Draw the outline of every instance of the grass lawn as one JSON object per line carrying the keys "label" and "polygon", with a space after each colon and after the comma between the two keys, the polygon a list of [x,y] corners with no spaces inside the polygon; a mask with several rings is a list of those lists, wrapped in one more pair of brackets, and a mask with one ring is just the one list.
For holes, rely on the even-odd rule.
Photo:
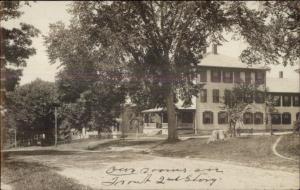
{"label": "grass lawn", "polygon": [[36,163],[29,163],[10,160],[6,160],[3,164],[1,174],[1,179],[3,183],[11,186],[15,189],[20,190],[54,190],[52,189],[61,190],[67,189],[74,190],[90,190],[91,188],[84,186],[78,184],[72,180],[55,173],[54,168],[50,168],[46,166]]}
{"label": "grass lawn", "polygon": [[[274,155],[271,149],[272,146],[278,137],[279,136],[252,136],[248,137],[231,138],[223,142],[216,142],[207,144],[207,139],[191,139],[184,141],[180,141],[176,143],[163,143],[158,146],[153,147],[153,152],[158,155],[164,156],[179,157],[184,157],[199,158],[219,161],[226,161],[238,163],[249,166],[272,169],[282,169],[292,171],[299,171],[297,162],[282,159]],[[297,142],[294,137],[290,142],[288,136],[286,136],[280,145],[285,152],[299,153],[299,141]],[[298,146],[298,150],[296,150]]]}
{"label": "grass lawn", "polygon": [[285,156],[290,157],[295,159],[299,159],[300,157],[300,136],[295,134],[290,134],[292,135],[287,135],[283,136],[280,142],[277,147],[277,151],[281,154]]}

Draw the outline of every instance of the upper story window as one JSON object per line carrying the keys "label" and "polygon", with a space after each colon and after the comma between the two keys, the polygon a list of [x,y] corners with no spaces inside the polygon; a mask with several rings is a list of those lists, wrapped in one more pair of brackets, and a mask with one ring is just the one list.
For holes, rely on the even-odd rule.
{"label": "upper story window", "polygon": [[243,119],[244,124],[253,124],[253,113],[249,112],[246,112],[245,114],[244,112]]}
{"label": "upper story window", "polygon": [[293,106],[300,106],[300,96],[298,95],[294,95],[293,98]]}
{"label": "upper story window", "polygon": [[245,74],[245,83],[250,84],[251,82],[251,72],[250,71],[246,71]]}
{"label": "upper story window", "polygon": [[265,82],[265,73],[261,71],[257,71],[256,73],[255,71],[255,83],[258,84],[264,84]]}
{"label": "upper story window", "polygon": [[283,104],[281,105],[286,106],[291,106],[291,96],[287,95],[285,95],[281,98],[283,98]]}
{"label": "upper story window", "polygon": [[225,71],[227,70],[223,71],[223,82],[226,83],[232,83],[233,81],[233,73],[230,71]]}
{"label": "upper story window", "polygon": [[219,70],[211,70],[211,81],[214,82],[221,82],[221,71]]}
{"label": "upper story window", "polygon": [[235,71],[234,74],[234,82],[237,83],[241,83],[242,81],[241,76],[239,71]]}
{"label": "upper story window", "polygon": [[204,102],[203,103],[207,102],[207,90],[205,89],[201,89],[200,92],[200,102]]}
{"label": "upper story window", "polygon": [[200,82],[207,82],[207,71],[205,70],[201,70],[200,73]]}
{"label": "upper story window", "polygon": [[218,124],[227,124],[228,122],[228,116],[227,112],[223,111],[222,111],[218,113]]}
{"label": "upper story window", "polygon": [[213,91],[213,103],[219,103],[219,89],[213,89],[212,93]]}
{"label": "upper story window", "polygon": [[254,115],[254,123],[257,124],[263,124],[263,113],[259,112],[256,112]]}
{"label": "upper story window", "polygon": [[271,123],[274,124],[281,124],[281,114],[275,113],[273,114],[271,114]]}
{"label": "upper story window", "polygon": [[296,115],[296,120],[300,120],[300,112],[297,112]]}
{"label": "upper story window", "polygon": [[278,95],[273,95],[273,102],[274,106],[281,106],[281,97]]}
{"label": "upper story window", "polygon": [[209,111],[205,111],[204,113],[203,111],[203,124],[213,124],[213,112]]}
{"label": "upper story window", "polygon": [[264,103],[264,93],[262,92],[257,92],[255,95],[255,102],[258,103]]}
{"label": "upper story window", "polygon": [[193,123],[193,113],[191,112],[182,112],[181,114],[182,118],[181,116],[182,123]]}

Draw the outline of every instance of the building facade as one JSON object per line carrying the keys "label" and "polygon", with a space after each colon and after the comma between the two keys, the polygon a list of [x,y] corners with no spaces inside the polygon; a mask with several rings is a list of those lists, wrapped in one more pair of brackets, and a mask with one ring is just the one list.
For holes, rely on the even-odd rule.
{"label": "building facade", "polygon": [[[300,111],[299,98],[300,100],[299,84],[294,81],[289,81],[281,72],[277,78],[267,78],[267,73],[271,71],[268,66],[254,65],[250,66],[241,62],[238,58],[234,58],[218,54],[216,45],[212,47],[212,52],[205,54],[198,66],[200,71],[196,78],[196,82],[204,85],[203,89],[200,90],[200,94],[194,98],[193,103],[189,109],[183,109],[180,104],[176,104],[177,110],[177,123],[178,131],[187,131],[198,134],[205,133],[209,133],[213,130],[218,129],[228,129],[229,125],[227,110],[221,109],[224,105],[225,91],[231,89],[237,84],[243,83],[250,84],[255,84],[260,91],[247,100],[251,109],[243,114],[243,121],[238,123],[236,127],[243,129],[252,129],[258,131],[269,131],[271,126],[273,130],[291,130],[295,121],[300,117]],[[166,111],[161,108],[156,108],[143,111],[144,122],[143,127],[145,132],[155,129],[156,133],[167,133],[167,124]],[[274,109],[271,114],[271,118],[268,117],[268,108],[265,102],[266,96],[271,96],[275,101]],[[272,125],[268,124],[270,121]]]}

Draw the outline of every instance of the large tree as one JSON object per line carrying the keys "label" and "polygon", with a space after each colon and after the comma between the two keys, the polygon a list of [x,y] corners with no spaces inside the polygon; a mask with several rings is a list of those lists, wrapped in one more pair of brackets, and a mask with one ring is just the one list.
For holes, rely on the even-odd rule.
{"label": "large tree", "polygon": [[[259,12],[263,22],[257,22],[257,26],[253,27],[250,23],[241,23],[241,27],[236,30],[237,33],[242,34],[243,37],[249,45],[248,48],[243,51],[241,55],[242,61],[252,64],[275,64],[292,65],[299,64],[300,46],[299,47],[300,41],[300,1],[263,1],[257,3]],[[243,10],[239,11],[243,13]]]}
{"label": "large tree", "polygon": [[[125,63],[126,67],[121,68],[126,71],[123,80],[129,81],[128,86],[129,94],[133,102],[142,103],[157,106],[162,106],[167,108],[169,125],[168,130],[168,139],[171,141],[177,139],[175,108],[174,103],[178,97],[184,100],[186,104],[190,104],[192,95],[196,95],[199,88],[193,82],[194,74],[197,69],[196,65],[200,62],[202,55],[209,43],[218,43],[223,40],[222,33],[225,29],[230,29],[231,25],[238,24],[235,16],[237,13],[236,9],[241,8],[251,13],[244,3],[232,4],[234,3],[214,2],[161,2],[150,1],[148,2],[74,2],[70,11],[74,16],[68,31],[60,24],[52,25],[52,30],[46,41],[49,47],[48,51],[51,58],[61,58],[61,56],[57,56],[58,52],[69,53],[73,49],[64,48],[57,48],[60,41],[69,35],[80,35],[69,44],[72,44],[84,40],[89,44],[89,48],[84,53],[90,57],[98,57],[90,62],[86,61],[86,64],[92,64],[100,59],[103,65],[118,64]],[[243,22],[250,22],[242,17]],[[254,13],[249,16],[257,18]],[[104,57],[111,57],[111,60]]]}
{"label": "large tree", "polygon": [[57,96],[55,84],[50,82],[46,82],[38,79],[28,84],[17,87],[14,91],[8,92],[7,101],[8,112],[7,117],[7,121],[6,126],[10,128],[15,128],[19,137],[26,139],[33,139],[33,135],[38,134],[44,133],[50,141],[54,136],[54,108],[57,103]]}
{"label": "large tree", "polygon": [[[34,26],[24,23],[20,23],[20,27],[6,28],[1,25],[0,29],[1,43],[1,56],[5,59],[1,61],[1,68],[9,65],[9,68],[6,68],[6,87],[5,85],[7,91],[12,91],[19,82],[20,78],[22,75],[22,70],[27,64],[26,60],[37,52],[32,46],[32,38],[37,37],[40,32]],[[19,18],[23,13],[19,10],[23,6],[29,6],[29,2],[13,1],[2,1],[0,5],[1,9],[0,14],[0,22],[4,23],[11,20]]]}
{"label": "large tree", "polygon": [[[186,104],[190,104],[192,95],[197,95],[200,87],[195,85],[193,81],[197,69],[197,64],[201,63],[202,56],[207,46],[211,43],[221,43],[224,39],[222,35],[225,30],[239,32],[247,38],[247,28],[254,28],[261,29],[264,22],[262,12],[248,9],[245,2],[221,2],[217,1],[185,2],[165,2],[161,1],[129,2],[83,2],[74,2],[70,10],[74,17],[68,30],[59,24],[53,25],[53,29],[47,39],[50,57],[56,58],[59,50],[65,55],[74,50],[68,47],[80,42],[84,40],[90,45],[85,52],[77,52],[77,56],[85,56],[97,58],[92,60],[89,64],[101,61],[105,65],[117,65],[122,64],[126,66],[121,68],[124,74],[118,76],[128,83],[128,89],[131,99],[135,103],[151,106],[162,106],[167,108],[169,125],[168,130],[168,140],[172,141],[177,138],[175,108],[174,104],[177,98],[183,99]],[[71,45],[63,48],[52,48],[69,35],[78,36],[69,41]],[[116,76],[109,73],[110,76]]]}

